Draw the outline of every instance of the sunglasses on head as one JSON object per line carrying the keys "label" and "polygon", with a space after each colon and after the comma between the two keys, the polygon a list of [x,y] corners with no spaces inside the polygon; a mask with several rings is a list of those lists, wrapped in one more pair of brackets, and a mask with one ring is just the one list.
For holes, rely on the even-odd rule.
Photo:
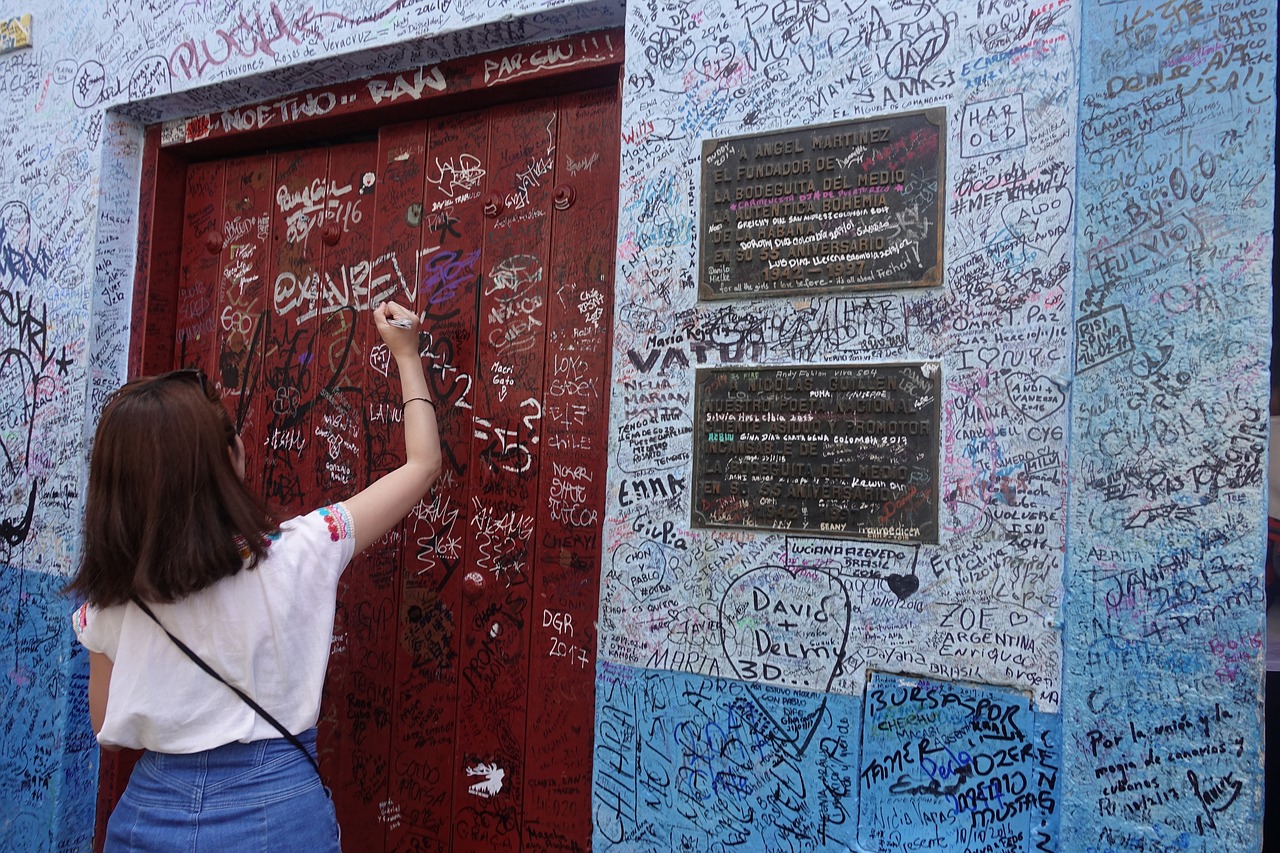
{"label": "sunglasses on head", "polygon": [[[221,398],[210,385],[207,377],[203,370],[196,368],[184,368],[157,375],[150,380],[154,383],[177,380],[192,383],[198,387],[206,398],[212,402],[218,403],[221,410]],[[225,409],[222,409],[222,413],[227,435],[228,441],[233,442],[237,432],[235,425],[226,414]]]}
{"label": "sunglasses on head", "polygon": [[206,375],[203,370],[196,368],[184,368],[160,374],[154,377],[153,382],[160,382],[173,380],[189,382],[198,385],[203,395],[212,400],[218,399],[211,392]]}

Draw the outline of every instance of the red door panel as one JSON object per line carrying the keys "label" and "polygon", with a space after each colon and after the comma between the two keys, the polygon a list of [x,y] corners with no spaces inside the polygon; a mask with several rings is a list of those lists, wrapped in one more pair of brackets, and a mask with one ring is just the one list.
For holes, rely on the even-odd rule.
{"label": "red door panel", "polygon": [[556,110],[550,101],[499,108],[491,114],[485,202],[496,216],[488,217],[481,263],[474,430],[471,460],[469,541],[475,557],[462,605],[458,729],[454,771],[454,850],[519,850],[521,794],[524,782],[524,742],[528,688],[528,658],[542,409],[541,362],[545,342],[547,289],[544,271],[550,246],[551,176],[555,158]]}
{"label": "red door panel", "polygon": [[313,510],[317,486],[314,474],[314,446],[309,418],[321,383],[313,364],[320,306],[320,236],[317,232],[315,186],[327,174],[328,150],[318,149],[279,155],[276,159],[271,229],[272,257],[269,274],[272,285],[271,301],[263,338],[263,371],[262,396],[265,431],[261,453],[266,499],[277,509],[290,515]]}
{"label": "red door panel", "polygon": [[[327,174],[320,185],[311,184],[318,219],[307,238],[309,250],[320,250],[316,351],[312,354],[317,393],[310,413],[316,493],[310,504],[332,503],[354,494],[369,483],[366,394],[386,400],[386,384],[373,381],[365,369],[377,335],[370,317],[366,265],[371,252],[374,206],[371,177],[376,167],[377,144],[368,142],[330,148]],[[326,683],[326,705],[334,725],[322,733],[332,746],[325,768],[341,823],[353,839],[379,847],[383,830],[377,805],[385,797],[391,680],[390,630],[394,619],[397,553],[384,542],[357,556],[340,581],[334,635],[344,639],[332,652]]]}
{"label": "red door panel", "polygon": [[176,327],[175,366],[198,367],[215,376],[216,307],[218,302],[222,244],[221,214],[225,168],[222,163],[194,164],[188,169],[184,215],[184,233]]}
{"label": "red door panel", "polygon": [[[268,314],[271,247],[270,228],[273,193],[274,158],[266,154],[227,162],[222,216],[220,225],[223,244],[222,293],[215,315],[219,336],[217,371],[211,375],[237,426],[250,456],[260,461],[259,449],[266,439],[262,398],[262,370],[263,338]],[[246,468],[246,484],[253,494],[263,494],[262,467],[257,463]]]}
{"label": "red door panel", "polygon": [[552,242],[549,264],[546,348],[542,361],[544,439],[540,451],[540,507],[536,541],[528,689],[529,699],[523,804],[525,850],[561,850],[590,838],[590,802],[597,608],[601,544],[601,508],[604,502],[606,436],[600,425],[608,421],[608,367],[611,342],[609,302],[612,286],[618,164],[616,139],[619,121],[616,98],[598,93],[563,97],[556,157]]}
{"label": "red door panel", "polygon": [[414,304],[423,320],[423,356],[431,393],[435,401],[444,457],[441,478],[405,523],[406,561],[401,587],[391,802],[398,819],[389,829],[389,849],[450,850],[454,789],[452,777],[458,689],[458,619],[463,568],[471,562],[466,540],[467,482],[473,427],[471,419],[480,242],[483,231],[480,190],[487,147],[487,120],[482,114],[431,122],[430,129],[414,130],[430,144],[414,145],[392,174],[419,191],[412,197],[392,189],[397,199],[391,213],[418,235],[417,256],[407,255],[407,267],[413,271]]}
{"label": "red door panel", "polygon": [[[424,122],[384,129],[379,136],[375,173],[369,189],[374,195],[372,242],[369,257],[368,288],[372,305],[389,298],[408,308],[415,308],[413,266],[418,253],[419,231],[410,208],[421,203],[426,132]],[[387,578],[390,610],[371,612],[379,621],[378,657],[386,657],[387,676],[377,682],[387,729],[384,760],[378,770],[383,789],[376,803],[387,843],[384,849],[398,849],[403,846],[389,839],[403,837],[410,808],[425,799],[419,791],[401,791],[400,751],[397,747],[400,725],[396,711],[405,682],[401,674],[403,653],[399,639],[403,622],[401,599],[407,544],[403,525],[366,551],[371,561],[380,567],[394,567],[395,573]],[[401,400],[394,362],[369,323],[365,357],[368,446],[368,477],[370,481],[404,462]]]}

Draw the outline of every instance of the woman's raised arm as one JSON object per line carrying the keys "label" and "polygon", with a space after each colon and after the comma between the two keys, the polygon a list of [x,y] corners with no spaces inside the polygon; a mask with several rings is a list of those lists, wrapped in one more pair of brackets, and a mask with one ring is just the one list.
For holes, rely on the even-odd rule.
{"label": "woman's raised arm", "polygon": [[439,475],[442,459],[434,402],[428,390],[419,352],[419,326],[416,314],[393,302],[385,302],[374,309],[373,316],[380,335],[396,361],[401,383],[405,453],[405,464],[383,476],[355,495],[343,501],[352,518],[357,553],[376,541],[404,518]]}

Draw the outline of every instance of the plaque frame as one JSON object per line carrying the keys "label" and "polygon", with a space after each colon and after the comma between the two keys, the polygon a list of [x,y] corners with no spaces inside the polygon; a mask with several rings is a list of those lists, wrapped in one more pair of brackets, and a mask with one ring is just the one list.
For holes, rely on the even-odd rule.
{"label": "plaque frame", "polygon": [[[709,531],[722,530],[748,530],[767,533],[848,539],[871,542],[907,544],[937,544],[939,540],[941,499],[940,466],[942,391],[942,363],[935,360],[918,361],[711,367],[695,370],[693,433],[691,438],[690,499],[690,522],[693,529]],[[733,459],[725,459],[715,479],[708,477],[709,460],[716,454],[731,454],[735,451],[712,451],[708,434],[712,432],[708,390],[710,383],[721,376],[732,382],[735,374],[745,383],[754,379],[774,385],[767,393],[777,393],[778,385],[793,382],[801,389],[805,379],[817,380],[825,374],[828,378],[827,394],[813,394],[814,386],[802,392],[786,389],[790,397],[776,396],[771,400],[829,400],[832,407],[839,407],[835,378],[867,379],[867,384],[841,390],[849,394],[848,400],[867,400],[871,410],[876,399],[886,402],[891,399],[887,394],[875,398],[871,388],[880,378],[893,375],[909,378],[913,388],[904,390],[888,381],[886,390],[916,396],[916,402],[925,401],[930,408],[915,423],[927,425],[927,438],[903,438],[901,452],[894,455],[884,448],[896,442],[893,433],[877,433],[874,429],[862,432],[862,436],[886,436],[878,449],[874,440],[849,441],[850,433],[858,433],[848,425],[860,418],[855,406],[847,411],[835,412],[825,449],[830,451],[824,464],[819,458],[817,465],[828,465],[827,471],[833,472],[838,465],[842,470],[830,476],[845,476],[843,466],[857,464],[906,468],[910,478],[922,474],[929,491],[927,498],[922,498],[923,513],[912,512],[907,518],[920,521],[916,535],[896,535],[908,528],[901,522],[856,530],[842,529],[833,524],[825,525],[817,516],[821,509],[814,509],[814,518],[807,523],[764,523],[751,511],[746,512],[744,520],[735,522],[709,520],[707,507],[703,502],[711,487],[733,481],[744,484],[745,492],[734,489],[728,495],[744,504],[761,498],[761,489],[754,488],[765,482],[775,467],[790,485],[812,484],[816,490],[825,485],[814,477],[813,464],[797,450],[803,439],[791,436],[794,455],[788,459],[783,444],[789,440],[782,437],[804,431],[800,426],[788,431],[785,427],[791,423],[813,423],[821,418],[813,408],[807,410],[815,415],[808,422],[774,417],[774,409],[766,409],[756,423],[770,423],[770,427],[760,427],[761,431],[776,435],[762,441],[752,432],[740,432],[732,438],[720,437],[713,441],[754,441],[758,444],[773,442],[774,446],[768,449],[758,447],[746,452],[747,458],[768,457],[768,462],[754,463],[769,468],[757,477],[750,471],[739,473],[726,470]],[[876,497],[858,496],[864,507],[867,499],[875,501],[909,499],[920,492],[910,483],[894,479],[903,486],[900,490],[893,484],[858,488],[875,488]],[[735,392],[725,389],[723,399],[750,402],[747,393],[761,393],[758,388]],[[779,466],[810,464],[810,472],[792,471]],[[805,495],[799,506],[819,506],[811,503],[818,495]],[[864,447],[863,458],[850,461],[858,446]],[[864,412],[860,419],[876,423],[887,419],[870,417]],[[866,531],[875,529],[886,531],[885,535],[872,535]],[[716,489],[714,496],[725,497],[725,489]],[[837,490],[844,487],[837,482],[826,484]],[[727,424],[732,419],[727,414],[719,420]],[[911,370],[918,370],[919,378],[909,377]],[[914,464],[907,461],[912,454],[918,456]],[[918,414],[922,409],[911,408],[910,414]],[[775,491],[773,503],[781,506]],[[811,441],[817,431],[811,426]],[[830,408],[820,414],[833,414]],[[742,426],[744,422],[740,419],[734,426]],[[716,432],[716,436],[728,436],[723,432]],[[859,469],[857,478],[866,473]]]}
{"label": "plaque frame", "polygon": [[[885,290],[907,287],[922,288],[940,286],[944,261],[947,125],[946,109],[940,106],[922,109],[763,132],[703,140],[701,156],[701,193],[698,229],[698,299],[705,301]],[[741,250],[737,225],[739,220],[731,198],[717,200],[716,174],[736,155],[735,168],[748,149],[772,145],[782,148],[822,136],[830,137],[848,134],[858,137],[864,132],[887,128],[891,131],[904,126],[909,130],[931,127],[936,134],[936,154],[930,159],[933,175],[926,174],[920,194],[931,188],[935,194],[924,215],[933,216],[932,234],[917,242],[932,262],[922,267],[917,275],[858,281],[833,280],[828,273],[805,285],[761,281],[755,267],[763,263],[767,273],[769,261],[737,259],[741,251],[766,251],[767,246]],[[848,180],[854,173],[847,166],[826,178],[813,169],[814,164],[806,160],[807,178],[820,188],[824,180]],[[888,216],[902,216],[911,199],[905,192],[895,194]],[[733,243],[712,240],[718,226],[732,228]],[[710,279],[726,277],[718,265],[728,265],[727,283],[714,285]],[[762,178],[786,186],[786,176]],[[829,271],[835,264],[854,263],[858,261],[828,261],[825,266]],[[871,191],[867,187],[857,187],[839,193]],[[750,282],[740,281],[747,268],[753,277]],[[869,231],[873,247],[877,235]],[[735,187],[729,186],[723,189],[729,195]],[[717,252],[728,254],[718,259]],[[817,199],[819,208],[825,199]],[[826,245],[838,245],[837,239]]]}

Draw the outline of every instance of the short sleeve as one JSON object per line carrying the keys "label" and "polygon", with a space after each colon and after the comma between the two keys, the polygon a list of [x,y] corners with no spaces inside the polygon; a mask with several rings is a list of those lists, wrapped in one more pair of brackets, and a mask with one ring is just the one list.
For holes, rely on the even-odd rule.
{"label": "short sleeve", "polygon": [[72,613],[72,620],[77,639],[89,651],[101,653],[114,660],[118,646],[123,617],[123,607],[113,607],[102,609],[85,602]]}
{"label": "short sleeve", "polygon": [[286,573],[295,570],[286,568],[292,564],[306,576],[318,571],[324,576],[336,580],[346,568],[354,555],[355,544],[353,520],[349,511],[342,503],[335,503],[315,510],[305,515],[296,517],[282,526],[270,548],[272,555],[270,563]]}

